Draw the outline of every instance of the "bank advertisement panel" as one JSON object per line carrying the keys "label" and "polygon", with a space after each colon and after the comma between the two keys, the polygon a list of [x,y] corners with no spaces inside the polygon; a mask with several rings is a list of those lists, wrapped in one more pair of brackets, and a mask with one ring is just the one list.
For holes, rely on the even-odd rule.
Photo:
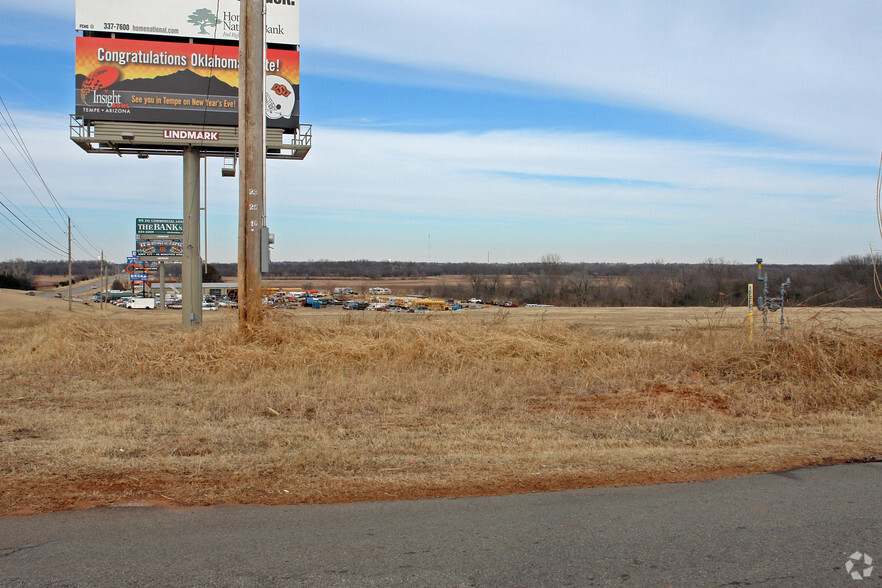
{"label": "bank advertisement panel", "polygon": [[184,230],[184,223],[183,219],[149,218],[142,218],[136,218],[136,235],[142,236],[147,235],[182,235]]}
{"label": "bank advertisement panel", "polygon": [[[240,0],[216,0],[209,2],[202,0],[76,0],[76,30],[129,34],[184,37],[201,39],[239,40]],[[300,45],[300,0],[267,0],[265,21],[267,42],[273,44]]]}
{"label": "bank advertisement panel", "polygon": [[[95,121],[152,122],[161,123],[232,126],[238,126],[238,47],[234,46],[90,37],[76,37],[76,115],[88,123]],[[300,73],[299,52],[295,50],[267,48],[265,109],[268,127],[293,132],[299,127],[299,81]]]}

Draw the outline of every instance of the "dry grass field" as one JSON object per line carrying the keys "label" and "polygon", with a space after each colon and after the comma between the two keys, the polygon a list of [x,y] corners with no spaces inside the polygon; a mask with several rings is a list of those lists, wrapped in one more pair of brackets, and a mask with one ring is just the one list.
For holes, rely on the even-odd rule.
{"label": "dry grass field", "polygon": [[178,312],[128,311],[78,303],[69,314],[66,301],[3,291],[0,304],[0,515],[125,504],[309,503],[475,495],[706,479],[882,456],[882,311],[788,309],[791,328],[784,334],[757,326],[751,341],[743,309],[488,309],[429,314],[410,314],[301,309],[268,312],[261,330],[241,334],[232,311],[206,313],[203,328],[183,332]]}

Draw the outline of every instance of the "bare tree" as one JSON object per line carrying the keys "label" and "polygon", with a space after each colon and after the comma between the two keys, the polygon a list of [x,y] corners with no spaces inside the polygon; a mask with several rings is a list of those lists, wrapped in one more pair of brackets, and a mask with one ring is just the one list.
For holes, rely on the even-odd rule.
{"label": "bare tree", "polygon": [[584,269],[568,276],[567,281],[566,289],[570,296],[567,302],[572,303],[576,306],[588,306],[594,296],[596,288],[594,276],[590,275],[587,270]]}
{"label": "bare tree", "polygon": [[483,269],[481,265],[472,263],[467,265],[465,271],[465,275],[472,292],[473,297],[480,298],[485,285],[486,277],[482,270]]}
{"label": "bare tree", "polygon": [[715,259],[709,258],[701,264],[701,270],[705,277],[710,290],[707,294],[707,300],[703,303],[709,303],[715,305],[724,305],[733,292],[733,271],[736,266],[731,262],[727,262],[723,257]]}
{"label": "bare tree", "polygon": [[511,296],[519,301],[523,300],[523,285],[524,275],[518,271],[512,275],[510,293]]}
{"label": "bare tree", "polygon": [[534,276],[534,285],[536,298],[543,303],[555,302],[559,293],[562,269],[562,262],[560,256],[556,254],[550,253],[541,257],[539,261],[539,270]]}

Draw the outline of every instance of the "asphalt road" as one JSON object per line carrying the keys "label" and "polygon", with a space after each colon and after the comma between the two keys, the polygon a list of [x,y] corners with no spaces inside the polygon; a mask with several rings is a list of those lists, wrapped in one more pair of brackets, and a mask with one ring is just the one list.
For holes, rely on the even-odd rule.
{"label": "asphalt road", "polygon": [[[84,298],[90,296],[98,291],[97,289],[92,290],[92,284],[99,284],[99,281],[90,281],[84,284],[73,284],[71,287],[71,291],[72,297],[79,297]],[[55,296],[56,291],[62,294],[63,298],[66,300],[68,291],[66,286],[53,290],[37,291],[37,295],[50,298],[56,297]]]}
{"label": "asphalt road", "polygon": [[[727,480],[645,487],[598,489],[492,498],[284,507],[223,507],[178,509],[129,507],[0,519],[0,586],[596,586],[882,586],[882,464],[852,464]],[[861,581],[853,580],[845,565],[856,551],[873,557],[871,574]],[[869,567],[862,556],[849,567],[860,575]]]}

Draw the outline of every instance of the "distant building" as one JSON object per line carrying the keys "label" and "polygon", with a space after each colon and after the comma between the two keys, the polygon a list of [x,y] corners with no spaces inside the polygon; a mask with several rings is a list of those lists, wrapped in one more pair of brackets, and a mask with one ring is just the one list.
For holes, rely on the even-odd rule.
{"label": "distant building", "polygon": [[[235,294],[238,290],[238,283],[214,282],[202,283],[203,296],[211,296],[215,298],[224,298],[229,296],[231,291]],[[168,282],[165,284],[167,293],[170,291],[182,292],[182,283],[172,283]],[[160,290],[159,282],[155,282],[150,285],[151,292],[155,295],[158,295]]]}

